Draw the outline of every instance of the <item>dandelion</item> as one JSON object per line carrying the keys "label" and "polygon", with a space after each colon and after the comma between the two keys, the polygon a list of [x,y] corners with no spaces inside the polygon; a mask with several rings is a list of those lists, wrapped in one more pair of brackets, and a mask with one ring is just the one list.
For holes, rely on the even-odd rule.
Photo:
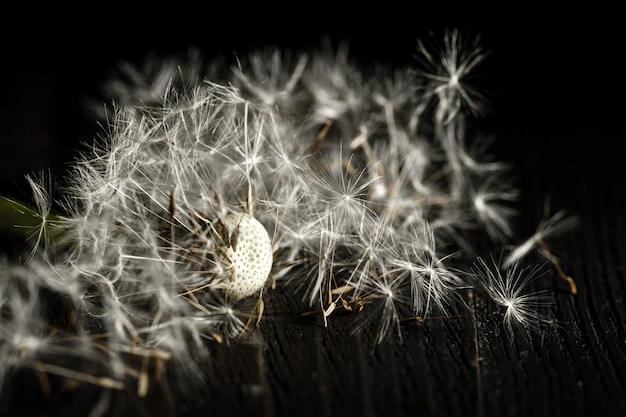
{"label": "dandelion", "polygon": [[[104,114],[106,130],[79,156],[57,199],[45,178],[28,177],[35,207],[5,199],[31,229],[33,249],[24,265],[3,261],[0,285],[0,382],[7,382],[12,371],[24,367],[107,388],[132,389],[142,398],[151,388],[148,364],[159,370],[166,364],[185,375],[189,384],[201,382],[204,377],[194,364],[206,357],[213,344],[233,341],[262,321],[266,296],[278,284],[301,299],[303,315],[321,316],[324,326],[341,310],[355,316],[354,333],[375,326],[375,344],[395,335],[400,338],[404,315],[424,317],[435,311],[445,317],[465,304],[464,291],[469,286],[461,267],[474,257],[474,238],[500,244],[515,236],[513,222],[518,191],[508,182],[508,164],[486,158],[484,137],[467,138],[468,117],[481,111],[482,95],[466,82],[486,54],[476,41],[467,43],[457,31],[450,31],[437,51],[419,40],[417,68],[366,71],[350,62],[347,47],[300,54],[270,48],[239,59],[225,72],[220,59],[206,66],[195,52],[184,60],[153,60],[140,70],[124,64],[121,78],[106,85],[114,104]],[[538,310],[551,305],[547,293],[526,292],[537,274],[534,269],[519,269],[518,261],[545,238],[570,227],[571,222],[559,214],[541,223],[532,238],[510,253],[502,265],[489,266],[481,257],[474,267],[475,284],[503,309],[506,328],[538,329],[551,321]],[[59,305],[42,306],[43,293],[53,294]],[[49,332],[60,320],[68,323],[61,335]],[[62,209],[62,216],[52,213],[52,206]]]}

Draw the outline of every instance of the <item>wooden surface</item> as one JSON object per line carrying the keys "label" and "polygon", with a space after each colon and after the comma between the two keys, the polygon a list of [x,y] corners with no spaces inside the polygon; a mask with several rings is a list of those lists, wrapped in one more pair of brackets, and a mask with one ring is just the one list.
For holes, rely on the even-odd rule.
{"label": "wooden surface", "polygon": [[[178,379],[155,386],[147,399],[140,400],[133,395],[116,393],[112,415],[144,416],[245,415],[272,416],[369,416],[394,415],[489,416],[517,415],[522,416],[621,416],[626,410],[625,382],[626,362],[624,291],[624,242],[617,237],[624,232],[624,219],[604,207],[582,213],[583,217],[592,216],[577,233],[577,238],[554,244],[553,249],[562,255],[562,266],[575,277],[580,292],[575,297],[564,291],[559,292],[558,317],[561,325],[554,333],[511,341],[503,332],[500,317],[478,297],[471,297],[471,312],[465,317],[427,320],[419,324],[405,324],[401,343],[392,338],[375,347],[373,330],[352,336],[353,316],[336,317],[325,329],[319,319],[301,319],[302,303],[280,288],[268,295],[266,316],[261,326],[246,338],[230,345],[212,345],[210,359],[196,365],[208,375],[207,385],[190,389],[187,381]],[[40,397],[38,385],[31,375],[28,396],[17,386],[13,387],[12,410],[38,410],[44,414],[13,414],[18,415],[55,415],[46,413],[69,407],[78,410],[97,397],[85,387],[47,400]]]}
{"label": "wooden surface", "polygon": [[[184,378],[175,377],[154,386],[146,399],[138,399],[132,392],[114,393],[110,416],[384,416],[532,416],[569,417],[626,415],[626,310],[624,304],[626,281],[626,207],[623,184],[626,179],[624,109],[615,86],[621,76],[612,59],[614,38],[597,35],[589,45],[579,42],[589,36],[583,29],[572,34],[573,25],[566,28],[573,39],[556,29],[548,33],[557,38],[532,37],[529,46],[518,33],[510,45],[512,49],[495,55],[493,88],[498,90],[500,107],[493,120],[500,154],[515,164],[522,190],[520,229],[529,233],[541,217],[546,195],[554,209],[564,208],[581,218],[580,227],[565,237],[551,241],[551,249],[560,259],[562,268],[576,280],[579,294],[570,295],[552,273],[558,301],[556,313],[561,326],[547,334],[509,339],[503,332],[500,315],[477,294],[468,294],[470,313],[459,317],[403,324],[401,343],[393,337],[375,347],[375,327],[353,336],[353,316],[335,317],[326,328],[319,319],[299,317],[304,310],[299,299],[280,287],[267,295],[265,317],[260,327],[237,343],[210,346],[210,358],[196,366],[207,375],[207,383],[192,389]],[[18,83],[8,87],[15,105],[26,112],[3,112],[3,146],[11,150],[3,155],[3,190],[13,189],[20,180],[7,180],[47,164],[63,164],[63,158],[49,162],[50,153],[68,155],[71,141],[61,141],[60,136],[80,137],[92,128],[80,115],[80,97],[98,90],[92,85],[111,56],[91,62],[97,71],[72,79],[79,70],[52,63],[47,75],[28,65],[10,73]],[[35,376],[26,373],[3,394],[0,415],[83,415],[85,405],[93,404],[99,393],[86,386],[45,398]],[[61,87],[53,82],[55,76],[80,85],[79,92],[68,90],[61,94],[65,101],[55,101]],[[58,105],[65,105],[77,122],[72,127],[69,115],[60,116]],[[491,31],[488,41],[500,46],[507,42]],[[27,149],[32,149],[33,159],[23,156]],[[167,375],[176,375],[176,369],[167,369]],[[523,28],[516,25],[507,35]],[[385,50],[380,44],[372,52]],[[569,39],[578,44],[561,43]]]}

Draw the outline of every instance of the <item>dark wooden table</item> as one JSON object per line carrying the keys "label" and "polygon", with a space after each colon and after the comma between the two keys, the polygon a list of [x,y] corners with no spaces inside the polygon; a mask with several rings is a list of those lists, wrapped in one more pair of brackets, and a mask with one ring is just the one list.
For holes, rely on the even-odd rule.
{"label": "dark wooden table", "polygon": [[[529,234],[541,218],[546,196],[550,196],[553,209],[563,208],[581,218],[579,227],[562,238],[552,239],[550,248],[577,283],[578,293],[572,296],[555,277],[559,326],[547,334],[511,339],[504,334],[501,318],[478,294],[468,294],[470,309],[464,316],[403,324],[401,341],[391,338],[375,346],[375,328],[353,335],[353,316],[335,316],[325,328],[321,319],[300,317],[306,309],[297,297],[279,286],[267,294],[265,316],[259,328],[234,343],[209,345],[210,358],[196,366],[208,376],[205,385],[193,388],[173,370],[141,400],[132,392],[115,392],[108,415],[115,416],[464,416],[532,416],[569,417],[626,415],[626,312],[624,301],[626,282],[626,156],[622,74],[613,57],[619,50],[612,30],[591,31],[583,25],[536,22],[534,36],[523,31],[533,31],[533,20],[522,24],[501,22],[486,24],[486,41],[494,50],[489,84],[495,91],[493,115],[484,122],[497,134],[497,152],[516,167],[522,192],[519,228]],[[32,63],[33,55],[11,54],[2,117],[2,191],[20,188],[19,175],[48,166],[61,167],[71,155],[72,141],[90,134],[95,128],[80,110],[83,98],[97,94],[96,82],[106,73],[105,67],[119,57],[100,36],[85,50],[73,43],[54,54],[51,41],[35,51],[49,60]],[[101,394],[87,386],[46,398],[34,376],[23,375],[5,389],[0,406],[0,415],[21,416],[85,415],[83,409]],[[411,34],[405,17],[402,34],[354,35],[355,52],[374,61],[377,53],[395,59],[388,45],[400,36]],[[118,55],[130,56],[143,48],[137,44]],[[258,42],[285,38],[274,32]],[[410,40],[393,44],[399,50],[414,43]],[[308,32],[304,44],[325,30]],[[100,55],[93,52],[97,47],[107,51]],[[226,39],[224,48],[236,47]]]}

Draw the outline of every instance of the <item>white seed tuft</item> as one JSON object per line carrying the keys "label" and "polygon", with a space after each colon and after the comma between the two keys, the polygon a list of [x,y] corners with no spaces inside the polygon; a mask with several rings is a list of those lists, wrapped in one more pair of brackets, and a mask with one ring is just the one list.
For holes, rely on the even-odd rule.
{"label": "white seed tuft", "polygon": [[235,300],[251,296],[258,292],[264,285],[270,273],[273,261],[273,253],[271,240],[265,228],[257,219],[245,213],[227,215],[224,220],[224,225],[228,235],[227,241],[221,249],[230,267],[231,275],[227,290],[228,296]]}

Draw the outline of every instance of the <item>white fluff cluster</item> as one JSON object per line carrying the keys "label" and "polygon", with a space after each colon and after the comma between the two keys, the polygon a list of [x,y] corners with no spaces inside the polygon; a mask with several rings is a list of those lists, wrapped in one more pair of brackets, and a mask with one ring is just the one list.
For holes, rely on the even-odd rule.
{"label": "white fluff cluster", "polygon": [[[415,69],[360,68],[350,61],[345,49],[294,54],[277,50],[263,51],[241,59],[233,68],[207,65],[200,60],[151,62],[144,73],[134,69],[107,86],[118,103],[107,116],[109,130],[76,163],[61,198],[66,212],[52,224],[46,219],[49,196],[33,181],[41,224],[36,236],[43,237],[52,229],[61,240],[46,242],[27,264],[3,263],[0,284],[0,377],[21,366],[115,388],[135,379],[140,395],[148,390],[145,363],[176,360],[190,373],[197,373],[191,358],[202,356],[208,340],[221,341],[239,336],[256,306],[269,283],[286,287],[303,301],[302,312],[315,312],[326,321],[337,310],[353,311],[380,309],[381,314],[366,316],[376,320],[378,342],[398,331],[402,318],[453,312],[471,280],[454,266],[454,258],[468,259],[474,238],[485,235],[498,246],[513,236],[512,218],[518,191],[509,183],[508,165],[488,158],[481,150],[485,142],[467,129],[467,118],[481,109],[481,96],[465,80],[486,55],[477,43],[465,43],[454,30],[445,34],[443,45],[434,49],[420,41]],[[507,285],[502,277],[516,279],[510,274],[494,274],[485,286]],[[506,294],[492,290],[506,308]],[[535,316],[522,310],[521,324]]]}

